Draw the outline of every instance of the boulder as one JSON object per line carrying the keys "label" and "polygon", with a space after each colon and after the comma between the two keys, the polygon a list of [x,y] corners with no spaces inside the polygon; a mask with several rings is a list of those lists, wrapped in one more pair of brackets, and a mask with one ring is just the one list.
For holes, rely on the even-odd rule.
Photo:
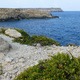
{"label": "boulder", "polygon": [[11,47],[9,43],[2,38],[0,36],[0,52],[8,52],[9,51]]}
{"label": "boulder", "polygon": [[7,29],[5,32],[5,34],[9,35],[11,37],[17,38],[21,37],[21,33],[20,33],[17,31],[13,29]]}

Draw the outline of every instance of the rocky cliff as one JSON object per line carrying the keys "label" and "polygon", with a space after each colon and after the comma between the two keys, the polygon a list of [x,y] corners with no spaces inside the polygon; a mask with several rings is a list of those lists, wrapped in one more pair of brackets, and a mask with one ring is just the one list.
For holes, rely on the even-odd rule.
{"label": "rocky cliff", "polygon": [[58,16],[52,16],[49,12],[37,10],[27,9],[16,9],[4,8],[0,8],[0,21],[4,21],[13,20],[28,19],[35,18],[58,18]]}

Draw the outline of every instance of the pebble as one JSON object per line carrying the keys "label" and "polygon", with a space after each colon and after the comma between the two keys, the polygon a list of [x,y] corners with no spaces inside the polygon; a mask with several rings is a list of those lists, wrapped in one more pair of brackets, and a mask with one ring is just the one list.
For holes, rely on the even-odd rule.
{"label": "pebble", "polygon": [[7,57],[6,57],[5,60],[6,62],[10,63],[15,59]]}
{"label": "pebble", "polygon": [[19,62],[23,63],[25,61],[24,58],[20,58],[19,61]]}

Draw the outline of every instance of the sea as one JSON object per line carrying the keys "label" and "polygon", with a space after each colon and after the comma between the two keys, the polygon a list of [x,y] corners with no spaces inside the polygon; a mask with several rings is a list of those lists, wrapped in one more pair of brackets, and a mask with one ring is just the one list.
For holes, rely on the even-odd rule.
{"label": "sea", "polygon": [[10,27],[15,28],[24,29],[25,32],[26,30],[28,34],[33,35],[39,35],[37,36],[41,35],[51,38],[59,42],[59,44],[60,42],[62,46],[65,46],[66,44],[70,44],[72,43],[78,45],[80,45],[80,11],[65,11],[63,12],[52,12],[50,13],[54,16],[59,16],[59,18],[54,18],[38,19],[26,19],[22,20],[10,21],[0,22],[0,27]]}

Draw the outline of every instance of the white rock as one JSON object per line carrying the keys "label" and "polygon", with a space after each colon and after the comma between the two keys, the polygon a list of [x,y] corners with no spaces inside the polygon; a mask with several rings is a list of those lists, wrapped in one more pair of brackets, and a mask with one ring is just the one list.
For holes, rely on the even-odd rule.
{"label": "white rock", "polygon": [[38,61],[34,61],[35,65],[39,64],[38,63]]}
{"label": "white rock", "polygon": [[30,67],[34,66],[34,64],[31,64]]}
{"label": "white rock", "polygon": [[13,72],[11,73],[15,74],[19,71],[16,69],[11,71]]}
{"label": "white rock", "polygon": [[19,61],[19,62],[23,63],[25,61],[24,58],[20,58]]}
{"label": "white rock", "polygon": [[10,49],[10,44],[1,37],[0,38],[0,52],[8,52]]}
{"label": "white rock", "polygon": [[8,73],[7,71],[4,75],[4,77],[7,77]]}
{"label": "white rock", "polygon": [[4,60],[9,63],[13,61],[15,59],[11,58],[8,57]]}
{"label": "white rock", "polygon": [[40,47],[41,47],[41,45],[39,43],[35,46]]}
{"label": "white rock", "polygon": [[7,65],[7,70],[10,71],[12,71],[14,69],[13,65],[9,65],[8,67]]}
{"label": "white rock", "polygon": [[6,76],[8,77],[4,80],[11,80],[9,76]]}
{"label": "white rock", "polygon": [[7,29],[5,32],[5,34],[7,34],[12,37],[16,38],[21,37],[21,33],[20,33],[17,31],[13,29]]}
{"label": "white rock", "polygon": [[0,53],[0,58],[1,60],[4,56],[4,54],[2,53]]}
{"label": "white rock", "polygon": [[19,61],[18,57],[15,61],[17,64]]}

